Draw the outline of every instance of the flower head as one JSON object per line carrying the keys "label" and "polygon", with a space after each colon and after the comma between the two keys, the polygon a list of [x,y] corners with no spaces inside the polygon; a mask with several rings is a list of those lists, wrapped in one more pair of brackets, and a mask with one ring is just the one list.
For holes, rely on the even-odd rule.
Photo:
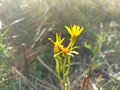
{"label": "flower head", "polygon": [[56,33],[56,41],[54,42],[51,38],[47,38],[54,44],[54,53],[56,53],[60,52],[60,48],[58,48],[62,45],[61,44],[64,40],[65,39],[60,37],[62,36],[57,34],[59,33]]}
{"label": "flower head", "polygon": [[72,25],[74,26],[70,25],[72,26],[65,26],[65,27],[71,36],[75,38],[79,36],[82,32],[84,29],[84,27],[76,26],[78,25]]}
{"label": "flower head", "polygon": [[69,48],[65,47],[62,47],[61,49],[64,55],[67,55],[69,52],[70,51]]}
{"label": "flower head", "polygon": [[67,56],[65,55],[69,55],[73,57],[75,56],[72,54],[80,54],[78,52],[74,51],[73,50],[80,47],[77,46],[73,47],[72,48],[60,46],[60,48],[63,54],[63,55]]}

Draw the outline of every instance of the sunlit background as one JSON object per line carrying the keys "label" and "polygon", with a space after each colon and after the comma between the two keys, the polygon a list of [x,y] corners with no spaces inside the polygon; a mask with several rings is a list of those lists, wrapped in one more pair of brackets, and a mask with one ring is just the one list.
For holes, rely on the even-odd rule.
{"label": "sunlit background", "polygon": [[[82,48],[78,49],[79,55],[74,58],[72,62],[71,70],[69,76],[70,86],[71,90],[81,90],[82,83],[83,77],[86,73],[90,61],[90,57],[95,57],[92,65],[93,69],[91,71],[90,80],[91,90],[120,90],[120,47],[120,0],[0,0],[0,90],[60,90],[60,85],[56,76],[55,75],[55,64],[53,56],[53,46],[49,40],[48,42],[48,37],[54,38],[56,32],[61,33],[61,35],[67,38],[70,36],[66,34],[65,25],[76,24],[82,26],[84,26],[85,30],[79,38],[76,44]],[[69,40],[64,42],[65,45],[67,45]]]}

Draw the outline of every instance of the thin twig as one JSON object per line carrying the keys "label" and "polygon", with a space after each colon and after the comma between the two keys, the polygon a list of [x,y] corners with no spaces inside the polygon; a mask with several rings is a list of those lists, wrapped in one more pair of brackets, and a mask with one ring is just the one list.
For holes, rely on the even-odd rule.
{"label": "thin twig", "polygon": [[92,64],[92,57],[90,60],[90,64],[89,62],[90,66],[89,64],[88,74],[83,77],[83,79],[82,90],[89,90],[89,88],[90,80],[89,82],[91,72]]}
{"label": "thin twig", "polygon": [[19,71],[13,66],[12,67],[12,71],[17,73],[18,75],[22,77],[25,82],[28,86],[32,86],[30,87],[36,90],[38,90],[38,88],[30,81]]}
{"label": "thin twig", "polygon": [[26,49],[27,45],[24,43],[22,44],[23,48],[24,58],[25,65],[24,63],[24,72],[27,78],[29,78],[29,74],[28,67],[27,65],[28,65],[27,53],[28,55],[27,51],[27,47]]}
{"label": "thin twig", "polygon": [[[29,60],[28,65],[30,65],[33,60],[30,59],[33,57],[39,52],[44,49],[49,45],[47,43],[46,45],[38,47],[35,51],[31,53],[30,51],[29,55],[26,56],[27,60]],[[20,60],[19,64],[18,64],[15,66],[17,69],[21,67],[22,65],[23,67],[25,63],[24,60]],[[28,50],[29,50],[29,49],[28,48]]]}
{"label": "thin twig", "polygon": [[37,59],[47,70],[57,77],[56,73],[42,60],[38,55]]}
{"label": "thin twig", "polygon": [[44,80],[39,80],[38,82],[43,85],[46,86],[53,88],[53,90],[59,90],[57,87],[52,84],[51,84]]}
{"label": "thin twig", "polygon": [[[73,66],[77,65],[88,66],[92,66],[89,64],[77,62],[73,62],[69,65]],[[66,66],[68,66],[67,64]]]}
{"label": "thin twig", "polygon": [[8,28],[24,20],[24,18],[20,18],[16,20],[15,20],[9,24],[1,28],[0,30],[3,30]]}
{"label": "thin twig", "polygon": [[29,59],[35,55],[40,51],[46,48],[49,44],[46,44],[46,45],[38,47],[33,53],[29,54],[27,58]]}

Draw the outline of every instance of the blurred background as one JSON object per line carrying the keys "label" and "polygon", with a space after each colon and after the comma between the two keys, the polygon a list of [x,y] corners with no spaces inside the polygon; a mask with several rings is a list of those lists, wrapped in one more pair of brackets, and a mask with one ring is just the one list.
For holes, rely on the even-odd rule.
{"label": "blurred background", "polygon": [[[55,32],[61,33],[62,36],[66,38],[66,39],[70,37],[64,27],[66,25],[74,24],[84,26],[85,30],[78,39],[76,45],[80,46],[80,49],[76,49],[80,54],[74,57],[71,63],[71,69],[68,80],[69,78],[70,86],[71,90],[81,90],[82,85],[83,77],[86,73],[91,59],[92,57],[92,66],[90,78],[90,84],[91,90],[120,90],[120,0],[0,0],[0,90],[60,90],[60,86],[57,78],[55,72],[55,62],[53,56],[53,47],[52,43],[48,39],[49,37],[55,39]],[[69,39],[63,43],[66,45],[69,43]]]}

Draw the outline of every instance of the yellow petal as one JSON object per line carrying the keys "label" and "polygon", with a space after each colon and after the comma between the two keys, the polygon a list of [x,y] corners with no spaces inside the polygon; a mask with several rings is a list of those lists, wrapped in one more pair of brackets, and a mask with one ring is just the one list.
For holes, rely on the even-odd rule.
{"label": "yellow petal", "polygon": [[64,41],[64,37],[60,42],[60,44]]}
{"label": "yellow petal", "polygon": [[59,39],[58,33],[56,33],[56,41],[60,40]]}
{"label": "yellow petal", "polygon": [[80,26],[77,26],[76,30],[79,31],[80,30]]}
{"label": "yellow petal", "polygon": [[71,36],[72,34],[71,30],[69,26],[65,26],[65,27],[70,34]]}
{"label": "yellow petal", "polygon": [[54,45],[55,42],[50,38],[47,39],[50,40]]}
{"label": "yellow petal", "polygon": [[84,29],[84,27],[82,27],[79,32],[78,34],[80,35],[82,33]]}
{"label": "yellow petal", "polygon": [[75,34],[76,31],[76,27],[78,26],[74,25],[73,24],[72,33],[73,34]]}

